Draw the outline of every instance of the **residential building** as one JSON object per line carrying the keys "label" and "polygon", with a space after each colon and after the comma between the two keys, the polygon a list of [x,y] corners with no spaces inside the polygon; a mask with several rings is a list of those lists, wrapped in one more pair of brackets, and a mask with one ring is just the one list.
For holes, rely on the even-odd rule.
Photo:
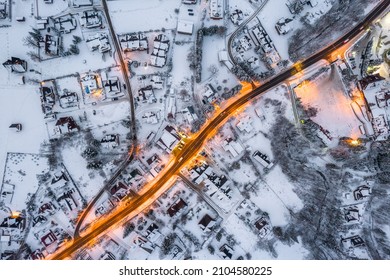
{"label": "residential building", "polygon": [[232,141],[234,140],[230,137],[227,137],[223,142],[222,146],[224,150],[231,153],[231,154],[234,158],[244,151],[244,149],[240,143],[236,141]]}
{"label": "residential building", "polygon": [[163,34],[160,34],[154,38],[154,48],[151,55],[150,61],[150,65],[157,67],[164,67],[167,61],[167,53],[169,49],[169,41],[168,37]]}
{"label": "residential building", "polygon": [[62,117],[58,119],[55,125],[55,132],[60,134],[71,133],[69,132],[79,131],[79,127],[78,126],[72,117]]}
{"label": "residential building", "polygon": [[23,73],[27,71],[27,62],[24,60],[20,59],[16,57],[10,57],[12,58],[3,63],[3,65],[4,67],[12,72],[21,73]]}
{"label": "residential building", "polygon": [[224,15],[224,0],[210,0],[210,18],[215,19],[222,19]]}
{"label": "residential building", "polygon": [[185,201],[183,199],[179,198],[167,209],[168,216],[173,217],[177,215],[186,209],[187,205]]}
{"label": "residential building", "polygon": [[284,18],[279,19],[276,24],[275,27],[279,35],[284,35],[291,31],[292,30],[291,23],[294,20],[292,19],[282,17]]}
{"label": "residential building", "polygon": [[72,0],[74,8],[75,7],[88,6],[92,6],[93,4],[93,0]]}
{"label": "residential building", "polygon": [[370,122],[371,122],[376,140],[384,140],[388,139],[390,132],[390,127],[389,123],[390,115],[390,82],[389,82],[378,75],[370,76],[363,79],[359,83],[364,95],[369,113],[368,114]]}
{"label": "residential building", "polygon": [[101,145],[105,148],[114,148],[118,147],[120,143],[119,140],[119,134],[106,134],[101,140]]}
{"label": "residential building", "polygon": [[111,50],[111,46],[109,42],[108,35],[105,33],[97,33],[93,35],[91,35],[86,39],[86,43],[88,48],[90,51],[94,51],[98,50],[101,53],[103,53]]}
{"label": "residential building", "polygon": [[212,218],[209,214],[205,214],[199,222],[198,224],[203,231],[206,232],[210,232],[213,228],[216,223],[216,220]]}
{"label": "residential building", "polygon": [[147,37],[142,33],[138,33],[140,34],[126,34],[120,35],[118,36],[122,49],[124,52],[133,51],[141,51],[148,50],[148,42]]}
{"label": "residential building", "polygon": [[163,129],[161,136],[157,141],[156,144],[160,147],[165,151],[169,153],[171,152],[176,145],[181,139],[180,135],[177,132],[172,126],[168,125]]}
{"label": "residential building", "polygon": [[359,186],[355,191],[354,189],[353,195],[355,200],[361,200],[367,197],[371,194],[371,188],[366,185],[361,185],[363,186]]}
{"label": "residential building", "polygon": [[67,34],[76,29],[77,25],[76,19],[70,14],[62,16],[61,16],[53,19],[55,29],[62,33],[63,33]]}
{"label": "residential building", "polygon": [[268,156],[258,151],[255,151],[253,155],[254,159],[258,161],[263,167],[267,168],[271,168],[273,165],[273,164],[270,160]]}
{"label": "residential building", "polygon": [[82,27],[90,29],[93,28],[101,27],[102,23],[102,15],[100,11],[98,11],[92,10],[82,11],[82,15],[80,19],[81,21],[81,25]]}
{"label": "residential building", "polygon": [[180,34],[192,35],[193,34],[194,24],[193,22],[182,20],[178,20],[177,28],[177,32]]}

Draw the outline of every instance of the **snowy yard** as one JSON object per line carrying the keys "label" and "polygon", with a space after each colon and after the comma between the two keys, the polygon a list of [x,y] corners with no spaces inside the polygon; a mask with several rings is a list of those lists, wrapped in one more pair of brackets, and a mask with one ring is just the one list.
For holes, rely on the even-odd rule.
{"label": "snowy yard", "polygon": [[[333,69],[322,74],[312,82],[306,82],[300,86],[296,86],[294,90],[298,98],[300,98],[303,106],[306,107],[310,106],[318,109],[318,113],[312,120],[328,130],[333,138],[347,137],[356,138],[360,137],[361,133],[359,129],[360,122],[356,117],[351,106],[352,100],[346,96],[342,83],[336,69]],[[337,139],[335,139],[336,143],[337,145]]]}

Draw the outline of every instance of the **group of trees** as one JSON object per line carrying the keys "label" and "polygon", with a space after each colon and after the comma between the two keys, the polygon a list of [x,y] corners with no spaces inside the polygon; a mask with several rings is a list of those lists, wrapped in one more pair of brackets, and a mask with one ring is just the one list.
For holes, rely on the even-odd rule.
{"label": "group of trees", "polygon": [[297,29],[289,41],[289,48],[288,50],[291,60],[296,61],[302,58],[307,57],[311,54],[327,45],[329,42],[329,38],[333,38],[335,33],[344,34],[346,26],[351,27],[351,23],[360,22],[364,16],[365,9],[370,3],[377,2],[374,0],[355,0],[352,5],[347,1],[337,1],[334,3],[332,8],[312,25],[308,24],[304,21],[304,27]]}

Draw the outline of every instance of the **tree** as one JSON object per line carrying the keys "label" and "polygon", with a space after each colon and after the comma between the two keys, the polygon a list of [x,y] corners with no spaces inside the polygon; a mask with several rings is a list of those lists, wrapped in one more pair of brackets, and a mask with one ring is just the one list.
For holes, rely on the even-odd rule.
{"label": "tree", "polygon": [[79,54],[79,49],[77,45],[71,44],[70,47],[69,51],[73,54],[77,54],[75,55]]}
{"label": "tree", "polygon": [[82,41],[82,40],[79,36],[73,35],[73,41],[74,45],[76,45]]}
{"label": "tree", "polygon": [[81,156],[85,158],[86,159],[91,159],[97,156],[98,153],[96,149],[92,147],[88,147],[82,152]]}

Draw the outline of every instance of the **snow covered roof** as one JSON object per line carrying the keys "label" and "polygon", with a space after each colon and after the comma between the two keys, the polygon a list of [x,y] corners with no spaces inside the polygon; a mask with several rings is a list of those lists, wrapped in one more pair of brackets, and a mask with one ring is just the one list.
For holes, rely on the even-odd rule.
{"label": "snow covered roof", "polygon": [[193,33],[193,29],[194,25],[193,22],[181,20],[178,20],[177,28],[177,32],[183,34],[191,35]]}

